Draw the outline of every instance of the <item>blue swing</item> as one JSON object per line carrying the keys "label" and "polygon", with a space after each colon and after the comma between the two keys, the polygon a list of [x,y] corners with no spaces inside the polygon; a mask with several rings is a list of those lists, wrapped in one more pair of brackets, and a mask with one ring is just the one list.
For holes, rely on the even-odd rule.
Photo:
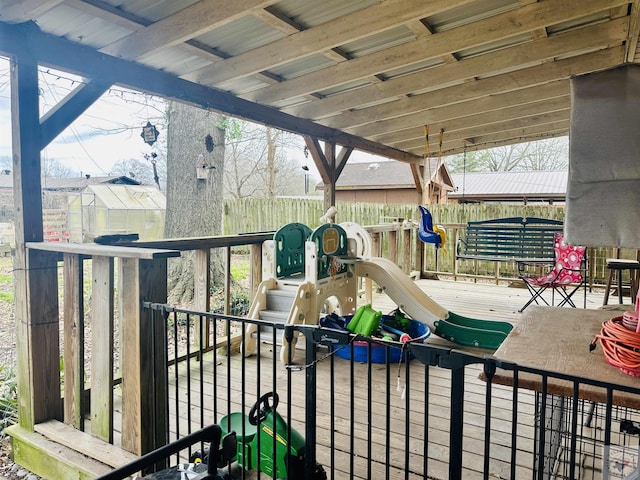
{"label": "blue swing", "polygon": [[444,242],[440,233],[434,230],[432,215],[426,207],[419,205],[418,207],[421,213],[421,220],[419,224],[418,236],[423,242],[435,244],[436,249],[441,247]]}

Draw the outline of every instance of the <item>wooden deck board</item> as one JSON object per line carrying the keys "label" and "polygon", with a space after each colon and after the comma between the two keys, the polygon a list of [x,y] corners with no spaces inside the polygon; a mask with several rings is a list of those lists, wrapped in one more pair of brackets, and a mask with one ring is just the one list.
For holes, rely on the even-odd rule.
{"label": "wooden deck board", "polygon": [[[331,377],[331,359],[318,362],[316,423],[317,459],[334,478],[387,478],[399,478],[405,471],[405,452],[408,452],[408,478],[422,478],[425,444],[423,418],[428,410],[428,475],[432,479],[448,478],[450,403],[450,373],[447,369],[429,368],[428,389],[425,384],[424,367],[416,360],[409,362],[411,384],[408,389],[409,403],[396,390],[398,368],[393,367],[388,376],[384,365],[373,364],[370,374],[365,364],[352,364],[336,356],[333,362],[333,381]],[[271,346],[261,347],[261,362],[257,357],[219,356],[214,361],[190,362],[191,373],[196,379],[202,367],[204,382],[191,381],[189,388],[191,399],[187,398],[186,365],[179,365],[177,388],[174,371],[169,373],[172,438],[176,435],[176,425],[182,435],[219,419],[229,411],[248,411],[257,395],[275,389],[281,395],[280,414],[287,418],[287,376],[291,377],[291,425],[304,435],[305,371],[289,373],[277,360],[274,370]],[[490,475],[496,478],[508,478],[512,443],[516,446],[516,478],[530,478],[532,474],[532,453],[534,448],[535,398],[532,392],[519,389],[517,437],[512,440],[512,389],[494,384],[492,391]],[[517,310],[530,298],[526,289],[467,282],[420,280],[417,284],[444,307],[459,314],[475,318],[499,320],[517,324],[522,315]],[[463,458],[464,478],[478,478],[482,473],[485,438],[485,401],[486,383],[479,379],[480,367],[471,366],[465,376],[465,400]],[[396,307],[387,296],[377,293],[372,306],[386,313]],[[589,293],[588,306],[596,309],[601,303],[601,293]],[[401,383],[405,381],[405,364],[399,368]],[[185,416],[191,402],[191,425]],[[121,409],[121,398],[116,397],[116,408]],[[227,392],[228,371],[233,373]],[[333,413],[330,391],[334,388]],[[491,354],[485,350],[474,350],[484,355]],[[345,387],[354,384],[353,394]],[[304,353],[298,350],[300,364]],[[371,397],[366,389],[370,380]],[[366,456],[370,451],[372,460],[368,462]],[[428,398],[428,409],[425,407],[425,394]]]}

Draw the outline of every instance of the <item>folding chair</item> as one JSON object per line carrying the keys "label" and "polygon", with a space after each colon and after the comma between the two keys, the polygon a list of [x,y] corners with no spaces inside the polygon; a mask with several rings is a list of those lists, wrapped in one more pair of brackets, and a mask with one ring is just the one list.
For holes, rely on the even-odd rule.
{"label": "folding chair", "polygon": [[[559,307],[568,304],[575,309],[575,305],[571,297],[585,283],[585,294],[584,305],[586,309],[586,255],[585,257],[586,247],[568,245],[564,243],[564,233],[555,233],[554,240],[555,263],[552,270],[544,275],[535,277],[520,275],[532,296],[532,297],[518,312],[524,311],[532,302],[539,304],[538,300],[542,300],[546,305],[550,305],[542,295],[548,289],[552,289],[552,306],[554,303],[554,296],[557,291],[562,298]],[[519,263],[518,267],[520,272],[525,264]]]}

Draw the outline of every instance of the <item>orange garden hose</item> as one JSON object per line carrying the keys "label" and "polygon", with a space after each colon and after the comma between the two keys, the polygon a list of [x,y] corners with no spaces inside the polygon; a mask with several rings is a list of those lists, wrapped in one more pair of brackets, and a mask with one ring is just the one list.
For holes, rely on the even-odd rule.
{"label": "orange garden hose", "polygon": [[638,377],[640,377],[640,334],[624,325],[622,315],[603,322],[601,332],[594,339],[590,347],[592,351],[596,346],[596,342],[599,340],[603,350],[606,361],[611,365],[617,367],[624,373]]}

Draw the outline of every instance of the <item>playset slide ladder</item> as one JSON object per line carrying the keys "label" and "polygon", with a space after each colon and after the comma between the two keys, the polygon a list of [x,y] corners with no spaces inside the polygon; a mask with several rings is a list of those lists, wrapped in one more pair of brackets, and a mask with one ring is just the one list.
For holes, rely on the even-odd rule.
{"label": "playset slide ladder", "polygon": [[[287,323],[297,293],[298,287],[293,285],[283,285],[277,282],[275,288],[269,288],[264,290],[264,302],[250,317],[271,322],[284,324]],[[267,343],[273,343],[273,334],[271,329],[267,329],[261,328],[259,334],[259,341]],[[282,345],[282,334],[276,334],[276,345]]]}

